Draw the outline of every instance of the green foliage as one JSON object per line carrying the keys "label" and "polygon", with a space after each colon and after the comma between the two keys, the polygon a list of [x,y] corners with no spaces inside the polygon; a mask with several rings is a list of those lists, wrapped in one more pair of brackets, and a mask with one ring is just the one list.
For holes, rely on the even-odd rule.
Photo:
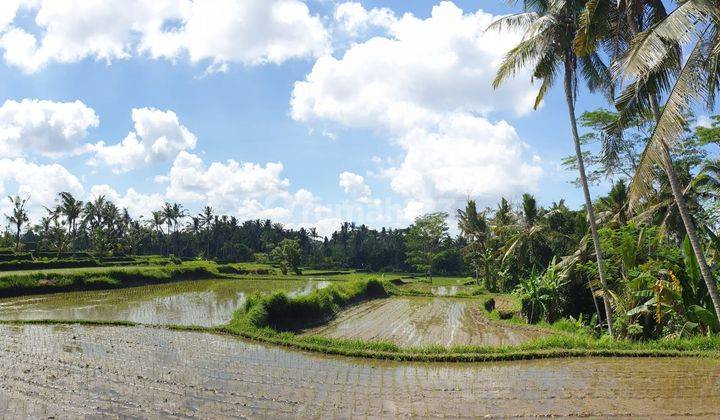
{"label": "green foliage", "polygon": [[133,286],[145,284],[161,283],[173,281],[218,277],[220,274],[213,263],[201,262],[193,262],[176,266],[152,267],[116,268],[99,270],[85,269],[73,271],[51,272],[33,272],[0,276],[0,297],[63,291]]}
{"label": "green foliage", "polygon": [[521,299],[522,313],[530,323],[536,323],[542,319],[547,322],[551,323],[560,318],[563,309],[563,305],[566,297],[563,290],[567,283],[561,276],[557,267],[554,258],[542,276],[537,276],[534,272],[528,277],[522,280],[514,292]]}
{"label": "green foliage", "polygon": [[362,281],[355,281],[333,284],[325,288],[316,290],[307,295],[291,297],[285,292],[276,292],[269,294],[256,294],[247,299],[244,309],[244,313],[241,317],[255,327],[270,327],[277,330],[293,330],[307,327],[313,324],[326,320],[336,314],[341,308],[364,299],[388,296],[384,284],[378,280],[371,279]]}
{"label": "green foliage", "polygon": [[406,243],[408,259],[408,263],[413,266],[419,271],[427,273],[428,277],[432,280],[433,269],[436,261],[445,247],[448,239],[447,213],[439,212],[422,215],[414,220],[416,221],[410,227],[406,236]]}
{"label": "green foliage", "polygon": [[287,274],[291,271],[298,275],[301,274],[299,266],[301,259],[301,250],[299,240],[284,239],[273,249],[270,255],[270,259],[275,263],[278,264],[283,274]]}

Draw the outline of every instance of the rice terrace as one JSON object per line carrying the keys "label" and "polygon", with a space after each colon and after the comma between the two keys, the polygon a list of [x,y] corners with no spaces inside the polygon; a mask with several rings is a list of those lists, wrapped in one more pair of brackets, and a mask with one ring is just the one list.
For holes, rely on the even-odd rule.
{"label": "rice terrace", "polygon": [[482,2],[467,0],[85,0],[5,0],[0,3],[0,195],[0,388],[0,418],[572,418],[720,418],[720,111],[720,5],[711,0],[537,0]]}

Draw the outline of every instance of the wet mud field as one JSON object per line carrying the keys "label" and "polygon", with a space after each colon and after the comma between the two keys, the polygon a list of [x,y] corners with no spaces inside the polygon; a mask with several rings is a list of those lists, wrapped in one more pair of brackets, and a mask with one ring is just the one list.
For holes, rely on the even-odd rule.
{"label": "wet mud field", "polygon": [[417,346],[440,345],[444,346],[465,345],[492,346],[520,344],[531,339],[541,337],[547,334],[542,329],[502,323],[488,319],[483,313],[477,300],[470,299],[409,297],[395,297],[365,302],[342,312],[333,320],[327,324],[305,331],[306,335],[315,334],[335,338],[390,341],[402,346]]}
{"label": "wet mud field", "polygon": [[327,286],[328,282],[307,280],[236,280],[208,279],[108,290],[61,293],[0,299],[0,320],[33,320],[44,319],[110,321],[129,321],[153,325],[181,325],[214,326],[224,324],[230,321],[234,312],[243,305],[248,294],[276,290],[285,290],[292,296],[307,294],[313,290]]}
{"label": "wet mud field", "polygon": [[717,418],[720,414],[720,361],[707,359],[640,359],[618,358],[563,359],[477,364],[420,364],[383,362],[346,358],[333,358],[244,342],[234,338],[203,333],[179,332],[147,327],[4,325],[0,327],[0,411],[4,417],[166,417],[220,418],[231,417],[295,418],[343,417],[522,417],[527,416],[592,417],[631,416],[657,418],[677,416]]}

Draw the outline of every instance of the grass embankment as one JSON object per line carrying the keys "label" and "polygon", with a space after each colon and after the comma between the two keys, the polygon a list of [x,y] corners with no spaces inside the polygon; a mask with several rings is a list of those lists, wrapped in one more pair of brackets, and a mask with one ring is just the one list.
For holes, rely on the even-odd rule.
{"label": "grass embankment", "polygon": [[67,271],[43,271],[26,273],[22,272],[0,276],[0,297],[7,297],[66,291],[109,289],[193,279],[199,279],[222,276],[214,263],[204,262],[188,262],[179,265],[91,269],[78,269]]}
{"label": "grass embankment", "polygon": [[388,296],[394,293],[391,283],[374,280],[367,280],[341,284],[335,284],[305,296],[291,298],[279,291],[270,295],[257,295],[248,300],[245,310],[238,311],[230,324],[210,330],[268,343],[327,354],[383,359],[419,361],[469,362],[588,356],[662,357],[681,356],[697,356],[718,357],[720,353],[720,336],[645,342],[615,341],[606,338],[596,339],[579,327],[565,323],[547,327],[558,334],[549,337],[536,339],[518,346],[491,347],[487,346],[454,346],[402,347],[390,342],[337,339],[318,336],[299,336],[292,331],[332,318],[342,308],[366,299]]}
{"label": "grass embankment", "polygon": [[[304,296],[290,297],[286,293],[257,294],[249,298],[244,309],[236,312],[234,318],[228,325],[217,327],[166,326],[171,330],[204,332],[226,334],[271,344],[326,354],[368,358],[413,361],[452,362],[472,362],[589,356],[608,357],[720,357],[720,336],[700,337],[643,342],[617,341],[605,337],[598,339],[593,336],[582,326],[566,320],[544,327],[557,333],[548,337],[536,339],[517,346],[492,347],[488,346],[452,346],[402,347],[390,342],[337,339],[318,336],[301,336],[292,332],[304,327],[329,320],[345,307],[369,299],[393,295],[393,286],[388,282],[370,279],[347,282],[338,282]],[[114,322],[38,320],[34,321],[5,321],[0,323],[13,324],[71,324],[137,326],[142,324],[124,321]],[[171,281],[173,275],[205,275],[205,267],[199,266],[196,270],[182,273],[157,273],[157,281]],[[121,274],[133,282],[132,276],[125,271]],[[484,299],[480,298],[477,303],[481,305]],[[504,322],[520,322],[515,319]]]}

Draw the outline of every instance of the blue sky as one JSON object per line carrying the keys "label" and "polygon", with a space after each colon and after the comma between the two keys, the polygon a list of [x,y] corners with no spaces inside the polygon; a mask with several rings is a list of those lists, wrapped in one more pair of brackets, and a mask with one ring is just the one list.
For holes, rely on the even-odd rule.
{"label": "blue sky", "polygon": [[[58,0],[14,0],[0,6],[0,98],[0,192],[32,196],[34,217],[62,190],[70,190],[85,201],[104,193],[138,216],[160,206],[164,200],[181,202],[193,212],[206,203],[242,218],[271,217],[291,226],[314,225],[326,234],[344,218],[372,225],[402,226],[424,211],[443,210],[452,213],[468,196],[490,206],[503,195],[516,199],[524,191],[535,193],[543,204],[565,198],[572,205],[580,205],[581,195],[568,181],[575,176],[558,168],[559,160],[572,152],[564,98],[558,86],[537,112],[526,106],[535,90],[525,73],[496,93],[488,87],[498,60],[517,35],[484,35],[484,27],[497,15],[513,11],[503,2],[365,1],[361,2],[281,0],[169,0],[131,5],[124,1],[86,2]],[[603,105],[602,99],[582,94],[578,111]],[[128,137],[135,139],[123,147],[117,146]],[[607,186],[598,186],[593,193],[603,193]]]}

